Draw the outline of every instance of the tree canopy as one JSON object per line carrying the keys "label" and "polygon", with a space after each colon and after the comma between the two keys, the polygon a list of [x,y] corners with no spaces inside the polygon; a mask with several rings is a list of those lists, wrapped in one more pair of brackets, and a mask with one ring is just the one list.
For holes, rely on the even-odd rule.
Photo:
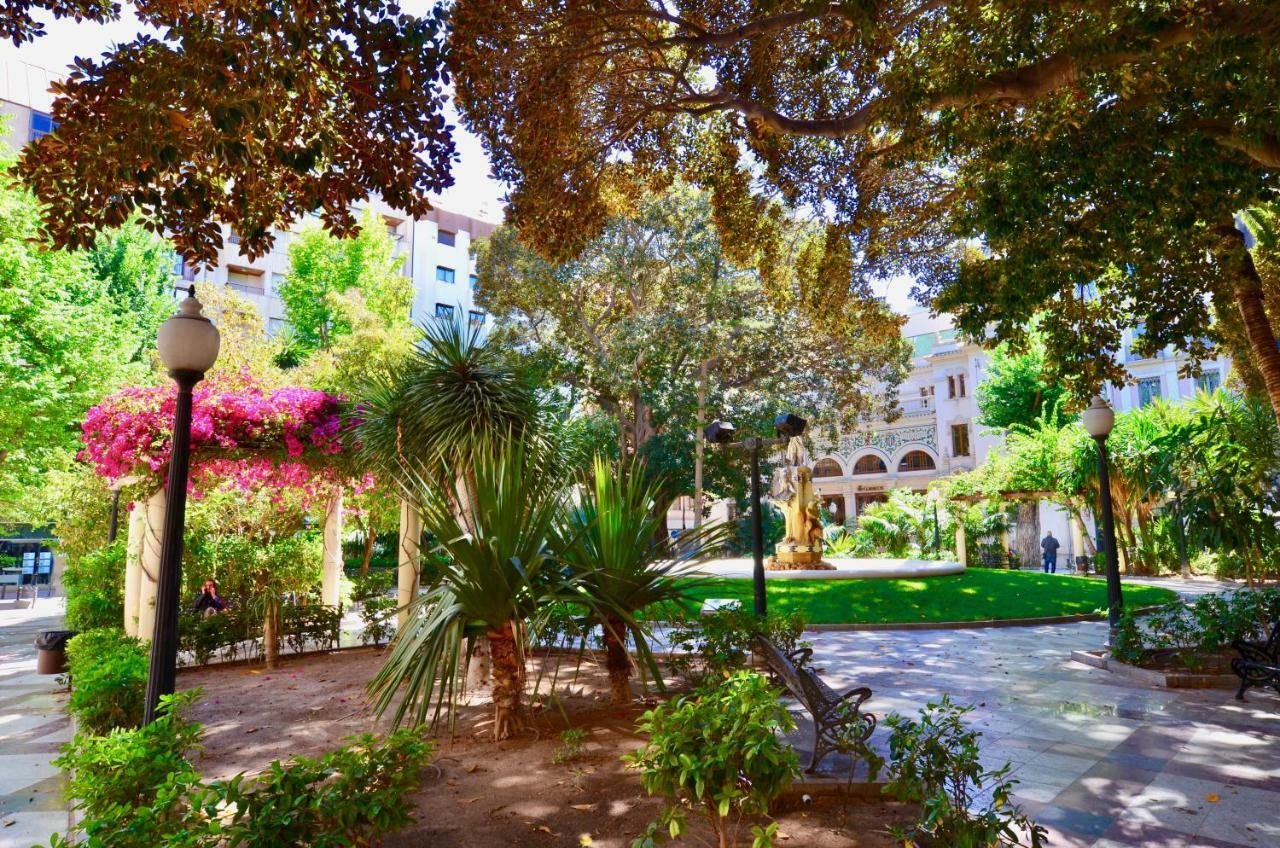
{"label": "tree canopy", "polygon": [[1008,428],[1015,425],[1032,428],[1047,411],[1054,420],[1059,415],[1066,392],[1060,383],[1045,379],[1046,352],[1043,340],[1034,336],[1028,350],[1020,354],[1010,351],[1007,345],[1000,345],[994,349],[984,378],[977,388],[976,398],[979,411],[979,422],[983,427]]}
{"label": "tree canopy", "polygon": [[[430,209],[427,194],[450,186],[454,144],[444,114],[444,5],[435,5],[423,15],[408,14],[390,0],[320,0],[301,4],[282,0],[215,0],[194,5],[180,0],[151,0],[132,4],[140,22],[160,31],[112,46],[101,59],[79,58],[67,79],[54,85],[56,131],[26,146],[20,170],[47,207],[46,218],[52,238],[61,246],[84,247],[93,244],[96,230],[122,224],[135,212],[152,231],[171,233],[178,250],[194,262],[213,263],[222,240],[220,223],[229,224],[241,237],[240,247],[250,258],[267,252],[273,243],[273,232],[308,212],[319,210],[328,229],[344,235],[357,227],[350,205],[376,192],[394,206],[419,215]],[[43,34],[32,10],[101,22],[118,19],[121,6],[100,0],[5,0],[0,3],[0,34],[19,44]]]}

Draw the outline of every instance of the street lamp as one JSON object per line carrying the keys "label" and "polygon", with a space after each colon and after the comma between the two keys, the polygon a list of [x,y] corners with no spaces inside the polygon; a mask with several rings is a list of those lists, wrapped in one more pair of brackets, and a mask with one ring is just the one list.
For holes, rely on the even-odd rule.
{"label": "street lamp", "polygon": [[1108,459],[1106,441],[1114,425],[1115,412],[1101,396],[1095,396],[1091,405],[1082,414],[1083,425],[1088,433],[1097,443],[1098,451],[1101,523],[1102,527],[1105,558],[1110,632],[1109,645],[1113,638],[1119,625],[1123,604],[1114,523],[1112,499],[1109,482]]}
{"label": "street lamp", "polygon": [[1190,579],[1191,574],[1186,539],[1186,526],[1183,519],[1179,492],[1175,489],[1170,489],[1167,494],[1167,498],[1172,514],[1177,533],[1176,538],[1178,548],[1181,576],[1183,580]]}
{"label": "street lamp", "polygon": [[178,387],[174,419],[157,590],[155,620],[145,704],[144,724],[155,720],[160,696],[174,693],[178,644],[178,613],[193,398],[192,391],[216,360],[220,345],[219,333],[210,320],[202,315],[200,302],[195,298],[195,287],[191,286],[178,311],[160,326],[157,337],[158,353]]}
{"label": "street lamp", "polygon": [[934,546],[935,554],[939,554],[941,550],[940,531],[940,523],[938,509],[938,502],[942,496],[938,489],[934,488],[929,490],[925,500],[931,505],[934,519]]}
{"label": "street lamp", "polygon": [[790,413],[783,413],[774,420],[776,438],[771,439],[749,438],[735,442],[736,429],[731,423],[718,420],[714,421],[704,429],[704,435],[708,442],[728,448],[744,447],[749,451],[751,480],[753,573],[754,614],[763,618],[767,613],[767,602],[765,584],[761,485],[759,463],[761,449],[785,444],[792,438],[803,434],[807,425],[806,419]]}

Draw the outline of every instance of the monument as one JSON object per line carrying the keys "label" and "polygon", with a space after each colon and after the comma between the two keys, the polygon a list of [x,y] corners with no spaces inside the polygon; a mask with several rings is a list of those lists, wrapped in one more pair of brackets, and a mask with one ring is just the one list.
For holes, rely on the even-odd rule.
{"label": "monument", "polygon": [[812,485],[812,471],[804,462],[804,446],[800,437],[791,437],[786,450],[786,464],[780,471],[780,478],[775,478],[775,495],[770,499],[782,510],[785,521],[785,537],[776,546],[774,555],[766,565],[770,570],[830,570],[835,567],[823,561],[823,530],[820,515],[821,502]]}

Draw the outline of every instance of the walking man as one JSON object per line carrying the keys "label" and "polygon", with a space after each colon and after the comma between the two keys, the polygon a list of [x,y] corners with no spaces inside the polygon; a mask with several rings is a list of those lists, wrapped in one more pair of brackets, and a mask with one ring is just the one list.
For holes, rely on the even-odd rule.
{"label": "walking man", "polygon": [[1057,555],[1060,545],[1059,541],[1054,537],[1051,531],[1047,531],[1046,537],[1042,540],[1041,545],[1043,553],[1043,571],[1046,573],[1056,573],[1056,569]]}

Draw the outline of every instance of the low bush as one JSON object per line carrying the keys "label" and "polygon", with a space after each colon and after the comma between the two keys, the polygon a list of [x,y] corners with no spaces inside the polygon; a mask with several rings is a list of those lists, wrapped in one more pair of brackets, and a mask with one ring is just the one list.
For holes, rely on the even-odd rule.
{"label": "low bush", "polygon": [[1265,637],[1267,628],[1280,620],[1280,588],[1253,589],[1203,595],[1190,603],[1176,601],[1162,606],[1142,619],[1135,617],[1130,610],[1126,610],[1112,655],[1123,662],[1143,663],[1150,651],[1165,649],[1174,650],[1177,661],[1190,670],[1202,669],[1210,658],[1227,650],[1235,639],[1256,640]]}
{"label": "low bush", "polygon": [[891,730],[889,768],[891,779],[884,791],[901,800],[921,805],[921,819],[908,829],[894,829],[894,834],[904,845],[923,844],[961,848],[1011,848],[1025,844],[1037,848],[1045,844],[1045,830],[1032,822],[1009,800],[1017,781],[1009,780],[1010,765],[988,771],[980,763],[978,741],[981,734],[966,727],[962,717],[973,708],[957,705],[944,695],[940,702],[927,704],[916,721],[894,713],[886,718],[885,725]]}
{"label": "low bush", "polygon": [[367,575],[353,579],[352,604],[359,606],[362,625],[362,644],[380,644],[388,642],[395,631],[395,613],[398,608],[397,599],[389,595],[394,577],[394,571],[371,572]]}
{"label": "low bush", "polygon": [[667,662],[673,671],[695,685],[710,677],[718,678],[744,667],[757,637],[764,636],[788,654],[808,645],[800,639],[808,623],[805,614],[798,611],[786,614],[769,613],[763,621],[745,608],[720,610],[701,616],[686,615],[673,622],[668,635],[672,647],[679,652]]}
{"label": "low bush", "polygon": [[[646,744],[623,760],[639,773],[647,793],[666,796],[671,802],[643,835],[633,843],[633,848],[650,848],[666,835],[677,839],[686,829],[689,812],[708,817],[721,848],[734,844],[744,819],[766,813],[770,804],[800,772],[795,751],[779,737],[794,728],[793,720],[764,676],[743,670],[699,691],[644,713],[639,723],[639,730],[650,735]],[[752,826],[753,848],[772,846],[778,824]]]}
{"label": "low bush", "polygon": [[68,629],[83,631],[99,628],[122,626],[124,614],[124,595],[123,590],[126,549],[125,540],[119,539],[115,543],[75,557],[69,557],[62,578],[66,599],[65,623]]}
{"label": "low bush", "polygon": [[98,848],[271,848],[275,846],[347,846],[376,844],[382,835],[411,821],[406,797],[418,784],[418,773],[433,754],[433,746],[412,729],[399,730],[380,741],[369,735],[350,738],[344,747],[318,758],[298,757],[285,763],[275,762],[261,775],[204,784],[188,757],[199,747],[201,727],[181,713],[200,693],[193,691],[164,699],[157,721],[135,730],[117,730],[103,737],[80,732],[56,763],[70,774],[69,792],[79,815],[79,842],[55,835],[49,848],[61,848],[74,844]]}
{"label": "low bush", "polygon": [[313,650],[330,650],[338,647],[343,612],[341,607],[331,607],[313,600],[308,604],[283,604],[280,608],[281,632],[284,640],[294,652],[301,653],[309,648]]}
{"label": "low bush", "polygon": [[146,646],[139,640],[125,635],[122,629],[116,627],[91,630],[72,637],[67,646],[67,672],[72,688],[69,708],[82,728],[89,733],[102,734],[114,729],[136,727],[142,721],[145,689],[149,660]]}

